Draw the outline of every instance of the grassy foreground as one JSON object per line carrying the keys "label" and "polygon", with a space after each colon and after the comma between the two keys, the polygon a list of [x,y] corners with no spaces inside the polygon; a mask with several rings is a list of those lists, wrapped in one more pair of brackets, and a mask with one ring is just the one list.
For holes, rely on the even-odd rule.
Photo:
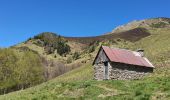
{"label": "grassy foreground", "polygon": [[[130,100],[136,99],[139,100],[147,100],[151,99],[155,100],[159,99],[164,100],[168,100],[170,99],[170,65],[165,65],[169,67],[169,68],[164,67],[160,68],[150,75],[141,80],[125,81],[116,80],[102,81],[91,80],[92,72],[92,68],[87,63],[87,65],[70,72],[53,80],[49,81],[38,86],[33,87],[25,90],[23,90],[16,92],[11,93],[6,95],[0,96],[0,100],[52,100],[61,99],[59,100],[68,99],[98,99],[114,99],[123,100],[121,99]],[[72,74],[75,73],[74,75]]]}

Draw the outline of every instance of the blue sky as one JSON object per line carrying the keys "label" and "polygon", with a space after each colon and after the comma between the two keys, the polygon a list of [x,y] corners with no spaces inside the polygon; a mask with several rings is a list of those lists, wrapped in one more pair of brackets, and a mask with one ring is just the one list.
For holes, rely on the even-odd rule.
{"label": "blue sky", "polygon": [[127,23],[130,21],[156,17],[170,17],[170,0],[0,0],[0,47],[7,47],[24,41],[30,37],[32,37],[37,34],[43,32],[54,32],[64,36],[93,36],[100,35],[104,33],[109,32],[114,28],[119,25]]}

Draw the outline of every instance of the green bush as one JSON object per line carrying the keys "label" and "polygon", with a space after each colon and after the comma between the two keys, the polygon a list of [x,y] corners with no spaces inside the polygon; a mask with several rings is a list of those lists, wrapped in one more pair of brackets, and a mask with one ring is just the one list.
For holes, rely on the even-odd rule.
{"label": "green bush", "polygon": [[67,63],[71,63],[72,61],[72,57],[68,57],[67,59]]}
{"label": "green bush", "polygon": [[138,96],[142,94],[141,90],[136,90],[135,92],[135,96]]}
{"label": "green bush", "polygon": [[90,46],[89,49],[89,53],[91,53],[95,51],[95,46],[93,45],[94,46]]}
{"label": "green bush", "polygon": [[72,58],[75,60],[79,59],[80,58],[80,54],[77,52],[74,53]]}
{"label": "green bush", "polygon": [[151,27],[156,28],[162,28],[166,26],[168,24],[164,22],[160,22],[158,23],[153,23],[151,26]]}
{"label": "green bush", "polygon": [[70,48],[69,45],[68,45],[63,41],[59,41],[57,47],[56,45],[57,53],[61,55],[66,54],[70,52]]}

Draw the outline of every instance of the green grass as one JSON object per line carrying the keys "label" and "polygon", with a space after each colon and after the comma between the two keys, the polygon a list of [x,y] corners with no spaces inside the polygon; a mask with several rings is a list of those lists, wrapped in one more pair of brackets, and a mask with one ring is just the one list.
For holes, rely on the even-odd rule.
{"label": "green grass", "polygon": [[[92,69],[89,67],[93,67],[87,65],[61,76],[55,79],[34,87],[5,95],[4,96],[0,96],[0,100],[42,100],[71,99],[75,99],[73,98],[82,99],[97,99],[95,100],[102,99],[114,99],[123,100],[121,99],[128,100],[147,100],[156,98],[157,99],[161,99],[166,100],[170,99],[170,65],[166,70],[168,70],[168,72],[166,72],[165,68],[161,68],[158,72],[156,71],[152,74],[140,80],[126,81],[117,80],[101,81],[92,80],[91,75]],[[87,74],[91,74],[90,76]],[[86,72],[86,74],[83,73]]]}
{"label": "green grass", "polygon": [[81,67],[71,71],[58,77],[54,79],[37,86],[28,89],[15,92],[0,96],[0,100],[55,100],[60,99],[58,100],[76,99],[80,100],[84,99],[97,100],[103,100],[101,99],[110,100],[170,100],[170,58],[169,54],[170,48],[170,30],[168,29],[159,29],[155,30],[151,30],[152,35],[148,37],[144,38],[137,42],[133,44],[128,44],[124,47],[127,47],[134,50],[138,48],[143,48],[145,51],[145,55],[153,62],[156,67],[156,68],[153,73],[147,76],[140,80],[132,80],[127,81],[117,80],[99,81],[93,80],[93,69],[91,63],[88,63]]}
{"label": "green grass", "polygon": [[57,81],[60,82],[70,82],[75,81],[88,80],[92,80],[93,78],[93,66],[92,68],[91,63],[89,63],[85,64],[85,65],[81,67],[71,71],[58,77],[57,76]]}
{"label": "green grass", "polygon": [[158,63],[168,61],[170,60],[170,54],[169,56],[170,48],[170,29],[154,29],[156,30],[151,30],[149,31],[153,34],[149,36],[145,38],[144,38],[137,42],[131,45],[130,46],[131,49],[135,50],[141,48],[145,50],[145,56],[149,58],[150,61],[154,63]]}

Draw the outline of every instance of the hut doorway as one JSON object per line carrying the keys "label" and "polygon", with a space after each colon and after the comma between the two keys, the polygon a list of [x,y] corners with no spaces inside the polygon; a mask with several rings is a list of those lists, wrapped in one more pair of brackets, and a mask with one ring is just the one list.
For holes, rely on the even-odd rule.
{"label": "hut doorway", "polygon": [[109,77],[108,72],[108,62],[104,62],[104,79],[108,79],[108,75]]}

